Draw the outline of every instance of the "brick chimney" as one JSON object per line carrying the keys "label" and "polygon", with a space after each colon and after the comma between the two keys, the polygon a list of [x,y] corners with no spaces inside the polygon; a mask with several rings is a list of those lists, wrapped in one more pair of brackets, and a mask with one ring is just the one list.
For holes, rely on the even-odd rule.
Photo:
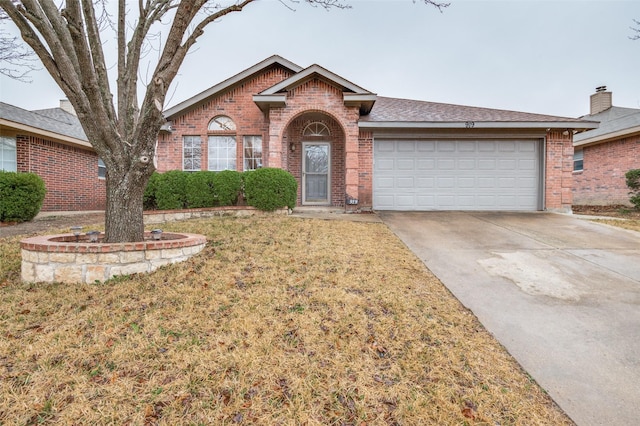
{"label": "brick chimney", "polygon": [[65,111],[75,116],[77,115],[74,108],[68,99],[61,99],[60,102],[60,108]]}
{"label": "brick chimney", "polygon": [[596,93],[592,94],[590,98],[590,115],[596,114],[606,110],[612,107],[612,92],[606,90],[606,86],[600,86],[596,88]]}

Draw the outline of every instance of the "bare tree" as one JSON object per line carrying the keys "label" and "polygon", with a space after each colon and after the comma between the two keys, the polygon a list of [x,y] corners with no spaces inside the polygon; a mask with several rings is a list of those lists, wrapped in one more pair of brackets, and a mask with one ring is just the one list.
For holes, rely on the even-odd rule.
{"label": "bare tree", "polygon": [[[240,12],[256,0],[229,0],[227,6],[211,0],[117,0],[117,12],[114,25],[117,39],[117,56],[116,105],[108,76],[102,39],[101,17],[108,4],[108,0],[0,0],[0,6],[19,29],[22,38],[33,50],[74,107],[89,141],[107,167],[107,193],[105,242],[130,242],[143,240],[143,193],[147,182],[154,170],[153,161],[156,140],[164,120],[162,112],[167,92],[187,54],[209,24],[231,13]],[[145,43],[153,26],[162,21],[171,22],[169,31],[140,104],[138,97],[139,74]],[[341,0],[304,0],[306,4],[328,8],[350,7]],[[441,10],[449,4],[432,0],[419,0]],[[303,0],[278,0],[283,4],[294,6]]]}
{"label": "bare tree", "polygon": [[25,82],[31,82],[29,72],[37,69],[34,62],[36,58],[34,52],[32,51],[20,41],[19,37],[11,36],[3,27],[9,19],[8,16],[0,11],[0,74],[4,75],[13,79]]}

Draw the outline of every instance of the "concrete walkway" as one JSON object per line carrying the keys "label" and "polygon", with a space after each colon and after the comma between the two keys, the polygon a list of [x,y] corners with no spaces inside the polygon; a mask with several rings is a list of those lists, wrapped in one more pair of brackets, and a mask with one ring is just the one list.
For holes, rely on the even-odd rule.
{"label": "concrete walkway", "polygon": [[464,305],[473,311],[486,328],[490,331],[578,425],[640,425],[640,241],[640,233],[582,220],[571,216],[545,213],[379,212],[381,218],[452,292]]}

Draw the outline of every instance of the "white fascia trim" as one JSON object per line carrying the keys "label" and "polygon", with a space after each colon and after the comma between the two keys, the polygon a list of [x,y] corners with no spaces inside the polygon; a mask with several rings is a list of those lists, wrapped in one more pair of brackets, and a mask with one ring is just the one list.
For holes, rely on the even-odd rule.
{"label": "white fascia trim", "polygon": [[349,93],[345,93],[344,92],[343,97],[345,103],[350,102],[374,102],[378,99],[376,94],[369,94]]}
{"label": "white fascia trim", "polygon": [[634,127],[625,129],[585,139],[578,141],[574,141],[574,146],[581,146],[593,144],[601,142],[626,136],[631,136],[632,134],[640,132],[640,126],[636,126]]}
{"label": "white fascia trim", "polygon": [[533,129],[591,129],[599,127],[597,123],[583,122],[578,123],[574,122],[476,122],[472,121],[464,122],[379,122],[359,121],[359,128],[368,129],[396,128],[400,129],[423,128],[429,129],[440,128],[446,128],[487,129],[521,129],[526,128]]}
{"label": "white fascia trim", "polygon": [[7,119],[0,119],[0,126],[10,129],[21,130],[38,136],[39,137],[44,137],[54,141],[70,144],[77,145],[88,148],[93,149],[92,145],[87,141],[79,139],[42,129],[6,120]]}
{"label": "white fascia trim", "polygon": [[284,104],[286,100],[286,95],[282,94],[278,94],[276,95],[253,95],[253,101],[257,103],[280,103]]}

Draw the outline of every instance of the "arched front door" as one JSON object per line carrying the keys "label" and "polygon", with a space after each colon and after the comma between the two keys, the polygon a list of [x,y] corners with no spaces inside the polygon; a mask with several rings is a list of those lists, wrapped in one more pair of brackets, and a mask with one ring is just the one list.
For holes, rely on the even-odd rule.
{"label": "arched front door", "polygon": [[331,167],[330,163],[331,153],[331,146],[329,142],[303,142],[302,175],[302,205],[329,205],[331,200],[330,187],[331,178],[330,173]]}

